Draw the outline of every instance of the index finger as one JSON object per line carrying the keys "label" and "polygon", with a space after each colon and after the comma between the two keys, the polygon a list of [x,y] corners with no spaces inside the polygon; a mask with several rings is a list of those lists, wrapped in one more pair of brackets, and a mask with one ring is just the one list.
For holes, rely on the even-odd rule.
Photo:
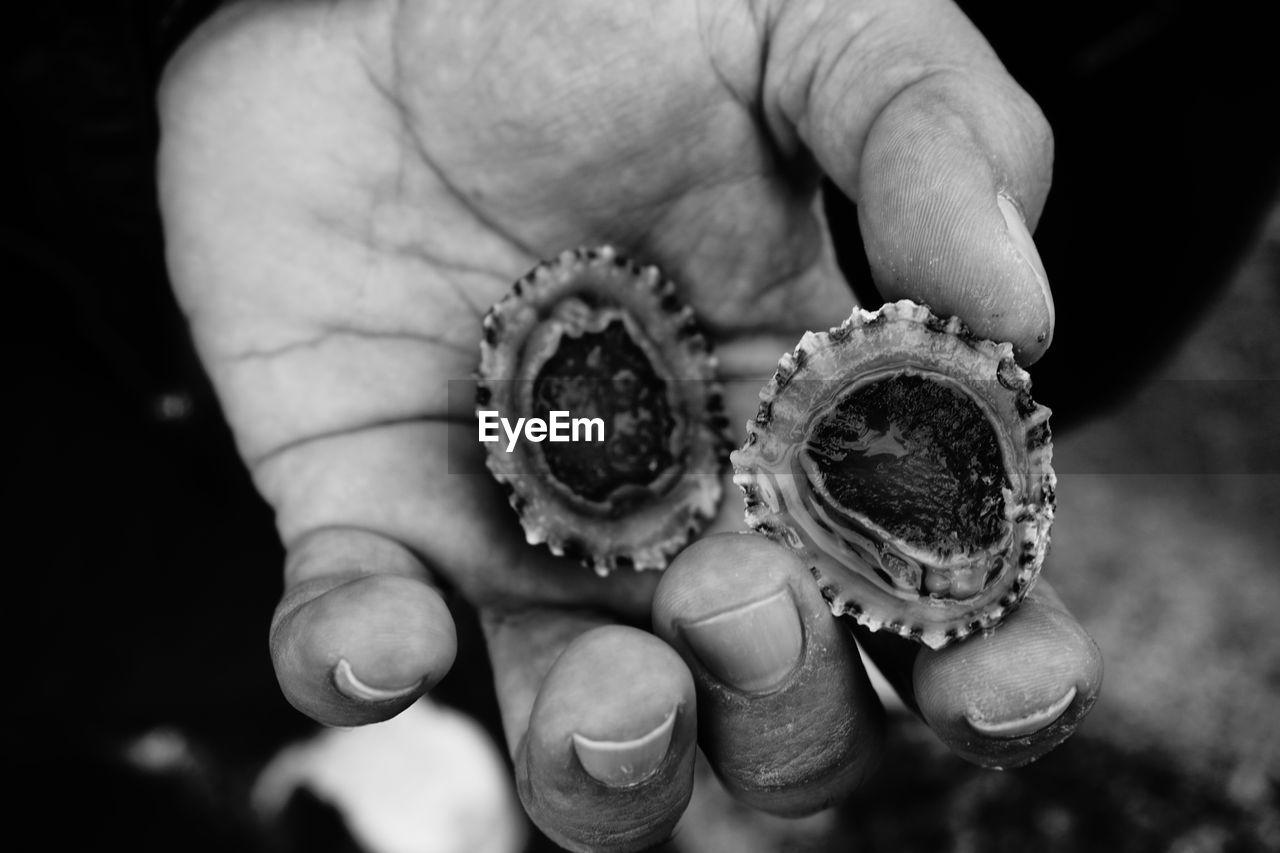
{"label": "index finger", "polygon": [[1042,578],[1019,606],[999,627],[935,651],[894,637],[855,629],[859,642],[905,701],[918,711],[943,742],[964,759],[986,767],[1010,768],[1032,762],[1067,740],[1095,704],[1101,689],[1103,665],[1098,647]]}

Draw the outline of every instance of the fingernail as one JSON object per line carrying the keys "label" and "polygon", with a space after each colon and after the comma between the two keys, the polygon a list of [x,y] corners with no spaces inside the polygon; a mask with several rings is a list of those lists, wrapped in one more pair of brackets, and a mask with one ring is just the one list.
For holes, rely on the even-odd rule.
{"label": "fingernail", "polygon": [[681,634],[704,667],[721,682],[742,692],[757,693],[776,688],[793,672],[799,663],[802,651],[803,635],[798,612],[789,591],[784,589],[767,597],[680,627]]}
{"label": "fingernail", "polygon": [[381,688],[368,684],[357,677],[348,661],[344,658],[339,660],[333,670],[333,680],[338,691],[349,698],[360,701],[375,702],[394,700],[413,694],[421,687],[422,679],[406,687],[394,688]]}
{"label": "fingernail", "polygon": [[577,733],[572,734],[574,749],[582,768],[596,780],[607,786],[617,788],[639,784],[656,772],[669,749],[677,710],[673,708],[661,723],[651,731],[637,738],[623,741],[596,740]]}
{"label": "fingernail", "polygon": [[1022,716],[1008,719],[991,719],[972,709],[965,716],[968,723],[975,731],[987,736],[1001,738],[1014,738],[1028,736],[1044,729],[1060,717],[1074,700],[1077,692],[1075,687],[1071,687],[1059,700],[1044,708]]}
{"label": "fingernail", "polygon": [[1048,328],[1042,335],[1046,344],[1053,327],[1055,310],[1046,272],[1021,210],[1014,200],[1003,192],[997,195],[997,205],[1005,221],[1007,231],[1014,249],[1031,268],[1040,286],[1048,314]]}

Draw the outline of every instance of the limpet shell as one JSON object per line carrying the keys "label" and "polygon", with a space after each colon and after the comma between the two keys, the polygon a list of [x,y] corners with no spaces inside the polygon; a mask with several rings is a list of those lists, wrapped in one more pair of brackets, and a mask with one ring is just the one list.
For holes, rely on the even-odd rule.
{"label": "limpet shell", "polygon": [[487,444],[487,467],[507,489],[530,544],[545,543],[553,553],[578,559],[603,574],[620,567],[660,570],[716,514],[730,447],[714,355],[691,308],[679,301],[676,286],[654,266],[641,266],[608,246],[567,252],[530,270],[484,317],[476,411],[495,410],[513,422],[518,417],[547,418],[551,411],[566,411],[574,418],[602,418],[604,441],[519,442],[508,452],[505,442]]}
{"label": "limpet shell", "polygon": [[783,356],[771,381],[761,390],[758,414],[747,425],[746,444],[732,454],[736,484],[744,491],[747,524],[803,554],[836,615],[848,615],[871,630],[886,630],[937,648],[997,624],[1026,594],[1043,566],[1054,510],[1055,481],[1047,408],[1031,400],[1029,375],[1014,361],[1011,344],[978,340],[957,318],[940,319],[923,306],[904,300],[871,312],[856,308],[845,323],[826,332],[807,332],[793,352]]}

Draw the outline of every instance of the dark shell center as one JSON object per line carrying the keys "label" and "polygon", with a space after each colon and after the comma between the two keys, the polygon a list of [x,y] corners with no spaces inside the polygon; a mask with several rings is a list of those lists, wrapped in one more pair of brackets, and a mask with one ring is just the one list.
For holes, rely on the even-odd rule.
{"label": "dark shell center", "polygon": [[546,418],[551,411],[567,411],[572,418],[601,418],[604,423],[604,440],[541,444],[541,450],[552,475],[576,496],[603,503],[624,486],[647,486],[674,464],[670,443],[674,423],[665,380],[658,376],[644,351],[637,345],[622,322],[615,319],[601,331],[563,337],[554,355],[541,366],[533,385],[534,414]]}
{"label": "dark shell center", "polygon": [[987,417],[970,397],[945,384],[910,373],[874,381],[849,393],[812,429],[806,448],[821,474],[827,492],[845,513],[856,512],[901,540],[943,555],[970,552],[995,545],[1001,537],[1005,503],[1001,489],[1008,484],[999,442]]}

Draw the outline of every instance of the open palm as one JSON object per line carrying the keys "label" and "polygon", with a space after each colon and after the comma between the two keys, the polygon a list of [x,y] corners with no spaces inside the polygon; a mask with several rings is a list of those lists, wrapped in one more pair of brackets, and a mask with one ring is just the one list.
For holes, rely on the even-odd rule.
{"label": "open palm", "polygon": [[[668,574],[652,618],[664,642],[636,629],[600,626],[648,619],[658,575],[620,573],[604,580],[530,546],[492,480],[459,472],[462,450],[447,441],[450,419],[467,418],[483,313],[534,263],[569,247],[606,242],[671,274],[716,339],[729,383],[731,418],[745,422],[762,379],[804,330],[836,324],[851,308],[815,198],[824,172],[855,200],[872,270],[883,293],[923,299],[1035,360],[1052,335],[1052,302],[1023,218],[1034,222],[1048,188],[1051,148],[1044,121],[960,13],[942,0],[903,3],[389,2],[232,5],[206,25],[171,65],[162,98],[161,186],[172,278],[245,460],[274,509],[288,553],[285,594],[272,629],[272,651],[283,690],[296,707],[324,722],[355,725],[399,712],[449,670],[457,641],[437,585],[458,589],[481,610],[523,798],[535,820],[567,846],[630,847],[659,841],[682,811],[697,737],[731,787],[759,806],[788,813],[816,808],[857,784],[874,758],[876,709],[852,646],[802,572],[763,543],[746,540],[728,578],[708,559]],[[1073,642],[1052,653],[1054,675],[1032,692],[1004,650],[987,655],[1011,688],[996,691],[992,714],[1030,720],[1072,689],[1078,718],[1096,693],[1097,655],[1047,591],[1019,612],[1033,631],[1057,632]],[[775,649],[699,654],[681,639],[681,625],[724,622],[736,602],[755,614],[782,587],[805,642],[799,670],[830,671],[830,684],[766,678]],[[785,713],[848,731],[823,745],[769,734]],[[961,684],[936,701],[972,719],[973,699]],[[741,527],[741,506],[730,494],[717,528]],[[1023,760],[1062,739],[1056,731],[1019,752]]]}

